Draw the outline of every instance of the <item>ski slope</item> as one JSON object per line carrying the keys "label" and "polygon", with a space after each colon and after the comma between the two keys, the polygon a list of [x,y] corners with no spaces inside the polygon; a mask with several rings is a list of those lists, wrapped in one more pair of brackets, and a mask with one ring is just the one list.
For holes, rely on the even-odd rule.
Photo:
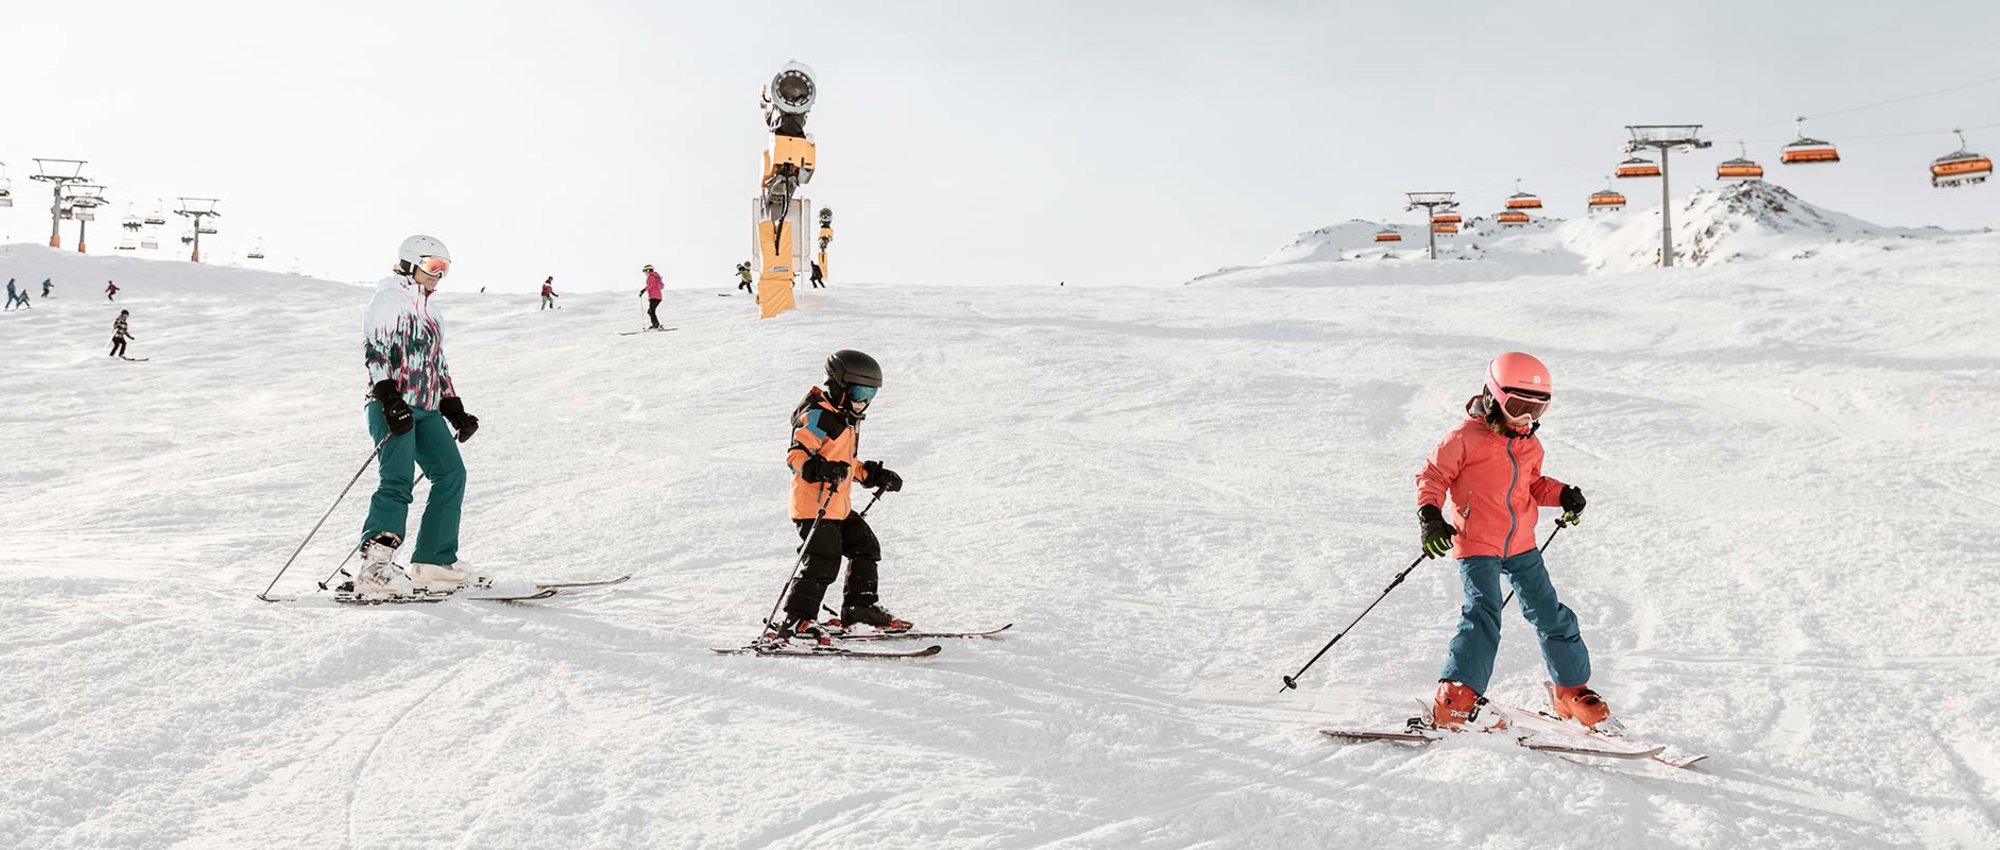
{"label": "ski slope", "polygon": [[[2000,645],[1993,636],[2000,359],[1992,351],[2000,236],[1840,245],[1812,256],[1670,270],[1467,279],[1450,268],[1329,262],[1263,267],[1163,288],[866,286],[801,291],[802,311],[761,323],[745,298],[673,289],[661,311],[674,333],[617,336],[644,324],[639,294],[577,294],[540,313],[534,296],[476,295],[480,280],[447,280],[442,293],[452,371],[482,429],[470,444],[464,557],[511,578],[638,574],[621,589],[521,607],[467,603],[366,609],[268,605],[253,598],[367,455],[358,323],[366,289],[306,278],[5,247],[0,276],[58,278],[58,297],[0,317],[0,682],[0,847],[1062,847],[2000,847]],[[1588,490],[1590,512],[1548,552],[1556,585],[1581,619],[1601,691],[1636,735],[1714,754],[1705,771],[1571,760],[1480,738],[1415,750],[1327,742],[1317,728],[1400,723],[1432,689],[1459,603],[1453,566],[1426,563],[1288,695],[1278,686],[1416,553],[1412,474],[1473,392],[1487,357],[1517,347],[1542,356],[1558,384],[1544,431],[1549,471]],[[885,545],[884,602],[924,627],[1018,626],[1002,640],[948,643],[942,656],[912,663],[718,657],[706,650],[749,638],[783,582],[796,539],[786,518],[786,416],[834,347],[868,350],[889,372],[860,444],[909,480],[869,515]],[[358,532],[372,470],[278,588],[309,591]],[[1509,612],[1493,695],[1534,705],[1542,679],[1531,633]],[[133,364],[103,356],[116,306],[132,309]],[[109,276],[126,289],[115,306],[96,293]]]}

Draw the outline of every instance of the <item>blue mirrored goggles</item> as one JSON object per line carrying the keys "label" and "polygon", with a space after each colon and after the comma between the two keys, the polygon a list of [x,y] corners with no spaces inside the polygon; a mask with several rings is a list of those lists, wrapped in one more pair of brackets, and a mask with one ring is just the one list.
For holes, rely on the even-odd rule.
{"label": "blue mirrored goggles", "polygon": [[880,388],[865,386],[851,386],[848,392],[849,401],[857,403],[866,403],[872,400],[878,392]]}

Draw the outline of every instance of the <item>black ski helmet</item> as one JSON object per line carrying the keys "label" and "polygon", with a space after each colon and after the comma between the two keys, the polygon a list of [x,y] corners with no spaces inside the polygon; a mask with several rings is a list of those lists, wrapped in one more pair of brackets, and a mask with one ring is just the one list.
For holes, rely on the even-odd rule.
{"label": "black ski helmet", "polygon": [[882,369],[875,359],[860,351],[844,349],[833,353],[826,361],[826,371],[829,384],[836,386],[863,386],[880,388],[882,384]]}

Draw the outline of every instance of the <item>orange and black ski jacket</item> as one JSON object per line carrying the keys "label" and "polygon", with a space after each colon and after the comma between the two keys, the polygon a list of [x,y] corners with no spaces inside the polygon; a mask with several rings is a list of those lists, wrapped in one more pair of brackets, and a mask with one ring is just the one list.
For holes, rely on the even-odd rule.
{"label": "orange and black ski jacket", "polygon": [[[817,516],[822,498],[827,498],[824,519],[832,521],[845,520],[852,511],[850,493],[853,482],[867,484],[865,470],[857,455],[858,439],[856,423],[835,407],[822,388],[813,387],[792,417],[793,436],[786,458],[793,475],[791,498],[791,515],[793,519],[810,520]],[[849,476],[837,485],[806,481],[800,473],[806,461],[813,457],[849,464]],[[834,487],[834,493],[827,499],[828,487]]]}

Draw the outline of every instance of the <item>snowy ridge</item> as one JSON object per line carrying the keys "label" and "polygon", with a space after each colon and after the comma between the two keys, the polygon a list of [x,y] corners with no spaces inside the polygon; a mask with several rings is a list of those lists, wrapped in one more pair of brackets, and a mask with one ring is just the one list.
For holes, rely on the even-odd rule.
{"label": "snowy ridge", "polygon": [[[171,264],[132,269],[118,305],[68,285],[27,313],[0,313],[0,505],[0,847],[924,847],[2000,847],[2000,749],[1993,744],[2000,659],[1990,638],[2000,563],[1979,544],[1995,537],[2000,370],[1988,324],[2000,311],[2000,236],[1989,234],[1676,270],[1450,279],[1442,269],[1505,269],[1494,262],[1291,264],[1254,271],[1263,285],[1160,288],[872,287],[801,290],[802,311],[759,323],[745,299],[672,291],[660,313],[678,332],[619,337],[645,323],[637,293],[566,295],[561,311],[447,280],[448,354],[480,433],[469,443],[465,557],[501,577],[557,579],[635,572],[619,589],[529,606],[281,607],[252,599],[366,454],[359,322],[365,289]],[[1316,729],[1400,723],[1433,688],[1461,594],[1450,564],[1424,564],[1286,696],[1277,685],[1414,557],[1412,473],[1476,388],[1485,358],[1510,347],[1538,352],[1556,370],[1547,471],[1587,489],[1590,511],[1550,549],[1549,566],[1593,653],[1594,682],[1637,736],[1716,756],[1703,772],[1553,758],[1495,739],[1411,750],[1331,744]],[[786,519],[785,419],[830,349],[844,345],[876,354],[889,373],[861,444],[908,479],[868,517],[884,544],[884,602],[925,628],[1018,624],[1001,639],[951,643],[933,660],[879,663],[718,657],[706,648],[745,640],[777,594],[798,537]],[[1492,693],[1536,706],[1543,676],[1529,628],[1509,610]],[[308,591],[353,542],[372,471],[277,591]],[[89,281],[112,262],[27,246],[0,251],[0,274],[38,281],[57,264]],[[112,314],[131,308],[140,364],[103,356]],[[1436,277],[1360,272],[1372,285],[1323,285],[1333,267],[1439,269]]]}
{"label": "snowy ridge", "polygon": [[[1897,228],[1881,226],[1808,203],[1777,184],[1756,180],[1715,187],[1699,186],[1677,200],[1673,211],[1677,265],[1697,266],[1757,259],[1805,259],[1831,248],[1915,238],[1943,238],[1969,235],[1932,228]],[[1566,274],[1647,269],[1657,265],[1660,237],[1658,205],[1600,213],[1576,220],[1537,216],[1525,226],[1505,227],[1489,215],[1466,215],[1459,235],[1438,237],[1439,259],[1474,260],[1495,264],[1490,270],[1444,269],[1416,274],[1446,280],[1498,279],[1518,274]],[[1377,271],[1354,265],[1329,265],[1374,260],[1424,260],[1427,234],[1422,226],[1391,225],[1405,237],[1400,243],[1375,243],[1372,236],[1385,225],[1359,219],[1303,233],[1250,266],[1230,267],[1194,279],[1254,284],[1270,280],[1258,270],[1314,268],[1344,282],[1375,281],[1388,274],[1407,280],[1410,273]]]}

